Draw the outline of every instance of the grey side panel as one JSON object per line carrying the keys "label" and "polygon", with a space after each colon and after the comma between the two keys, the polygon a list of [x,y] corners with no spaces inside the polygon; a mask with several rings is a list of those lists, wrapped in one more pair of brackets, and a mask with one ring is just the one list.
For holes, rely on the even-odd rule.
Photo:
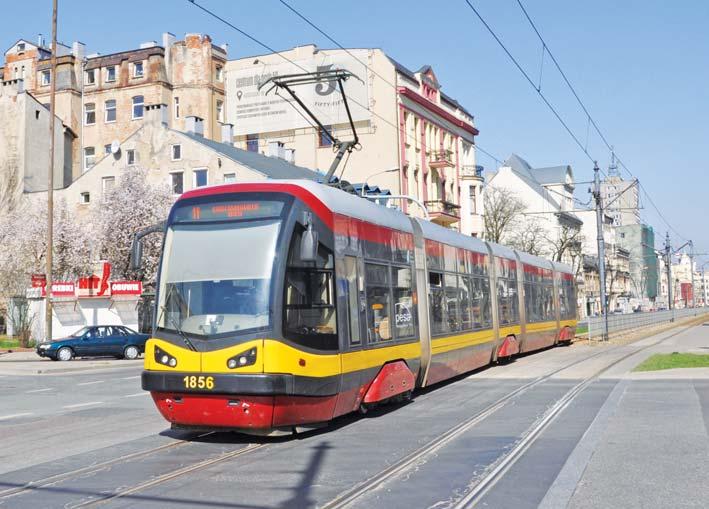
{"label": "grey side panel", "polygon": [[491,353],[491,361],[493,362],[497,360],[497,353],[499,350],[500,345],[499,328],[499,311],[497,295],[497,283],[495,257],[491,244],[489,242],[485,242],[488,250],[488,254],[490,262],[489,272],[490,276],[490,284],[491,302],[493,322],[494,339],[493,346],[493,350]]}
{"label": "grey side panel", "polygon": [[417,309],[419,329],[419,334],[421,346],[421,363],[416,386],[421,387],[426,386],[428,374],[431,363],[431,331],[429,317],[429,310],[428,279],[426,259],[425,242],[421,226],[416,218],[410,218],[413,229],[415,270],[416,287]]}
{"label": "grey side panel", "polygon": [[557,268],[553,268],[554,298],[555,311],[556,323],[556,333],[554,343],[555,344],[557,343],[560,333],[560,301],[559,294],[561,286],[561,275]]}
{"label": "grey side panel", "polygon": [[517,338],[520,353],[524,351],[523,349],[526,338],[526,321],[527,323],[525,300],[526,299],[524,281],[524,270],[522,261],[518,252],[515,250],[515,255],[517,263],[517,279],[519,310],[521,333],[519,338]]}

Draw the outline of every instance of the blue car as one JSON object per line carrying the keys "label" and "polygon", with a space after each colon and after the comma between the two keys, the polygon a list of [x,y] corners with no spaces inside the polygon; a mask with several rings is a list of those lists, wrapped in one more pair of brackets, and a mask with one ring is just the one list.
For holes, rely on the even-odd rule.
{"label": "blue car", "polygon": [[39,344],[36,349],[38,356],[47,357],[53,360],[68,361],[76,357],[103,356],[113,356],[118,358],[135,359],[144,352],[146,339],[150,336],[136,332],[127,327],[119,325],[110,325],[106,326],[87,326],[68,337]]}

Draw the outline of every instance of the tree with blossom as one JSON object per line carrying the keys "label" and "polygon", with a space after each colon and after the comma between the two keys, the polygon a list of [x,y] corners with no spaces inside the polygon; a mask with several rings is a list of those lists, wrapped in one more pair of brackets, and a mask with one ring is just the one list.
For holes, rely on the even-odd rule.
{"label": "tree with blossom", "polygon": [[129,168],[119,178],[115,187],[108,192],[98,206],[93,211],[93,222],[95,226],[98,258],[109,261],[112,265],[112,279],[141,279],[148,285],[154,284],[162,245],[162,236],[157,234],[144,237],[143,268],[139,273],[130,269],[130,251],[134,233],[166,219],[174,198],[168,185],[158,185],[148,182],[148,171],[141,168]]}

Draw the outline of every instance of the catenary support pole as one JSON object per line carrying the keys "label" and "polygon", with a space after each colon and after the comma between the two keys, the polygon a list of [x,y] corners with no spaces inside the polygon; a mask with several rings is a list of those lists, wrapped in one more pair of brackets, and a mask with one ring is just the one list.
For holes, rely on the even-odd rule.
{"label": "catenary support pole", "polygon": [[668,306],[669,310],[674,310],[673,301],[673,284],[671,272],[671,245],[670,241],[669,232],[666,232],[665,247],[665,266],[667,282],[668,294]]}
{"label": "catenary support pole", "polygon": [[[57,0],[53,0],[52,31],[51,65],[50,76],[50,103],[49,136],[50,140],[47,188],[47,209],[48,213],[47,220],[46,273],[45,328],[45,340],[52,340],[52,286],[53,276],[52,272],[53,258],[53,198],[54,176],[55,130],[55,113],[56,109],[55,100],[57,75],[56,71],[57,63],[57,13],[58,9]],[[44,338],[36,338],[41,340]]]}
{"label": "catenary support pole", "polygon": [[601,335],[601,341],[608,341],[608,305],[606,293],[605,249],[603,230],[603,218],[604,216],[602,202],[599,169],[596,162],[594,165],[594,180],[593,197],[595,198],[596,206],[597,237],[598,255],[599,281],[601,305],[601,311],[603,319],[603,329]]}

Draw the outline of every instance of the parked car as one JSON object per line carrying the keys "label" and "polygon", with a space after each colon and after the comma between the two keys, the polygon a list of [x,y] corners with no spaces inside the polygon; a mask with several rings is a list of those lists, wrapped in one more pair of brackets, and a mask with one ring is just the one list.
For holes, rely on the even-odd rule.
{"label": "parked car", "polygon": [[36,350],[38,355],[42,357],[47,357],[53,360],[67,361],[77,357],[102,356],[113,356],[128,359],[136,359],[144,350],[146,341],[150,335],[139,333],[122,325],[114,325],[102,326],[88,326],[84,327],[68,337],[51,341],[44,342],[38,345]]}

